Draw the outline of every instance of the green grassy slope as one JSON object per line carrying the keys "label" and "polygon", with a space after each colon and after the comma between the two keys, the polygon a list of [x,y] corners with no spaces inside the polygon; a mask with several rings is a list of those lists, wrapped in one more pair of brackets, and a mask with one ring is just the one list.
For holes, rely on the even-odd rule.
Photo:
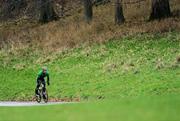
{"label": "green grassy slope", "polygon": [[[115,39],[103,44],[96,44],[89,46],[83,46],[61,52],[55,52],[49,53],[38,50],[32,47],[12,52],[13,51],[0,51],[0,100],[31,100],[34,93],[35,79],[39,70],[42,65],[48,65],[51,77],[51,85],[48,89],[51,99],[55,98],[62,99],[72,99],[79,98],[83,103],[50,106],[24,107],[0,107],[0,121],[32,121],[36,120],[43,121],[111,121],[174,121],[180,121],[178,114],[180,111],[180,100],[179,96],[180,92],[180,63],[177,58],[180,56],[180,32],[170,32],[165,34],[149,35],[138,35],[135,37],[125,37],[121,39]],[[87,99],[90,103],[86,103]]]}
{"label": "green grassy slope", "polygon": [[115,39],[103,44],[96,44],[89,46],[85,46],[61,52],[51,52],[49,55],[48,52],[43,52],[32,47],[27,48],[13,52],[0,51],[0,100],[31,100],[34,93],[36,75],[42,65],[47,65],[49,69],[51,80],[51,85],[48,89],[51,98],[57,98],[62,99],[66,98],[71,99],[78,98],[82,100],[113,99],[117,99],[125,97],[147,96],[156,95],[180,94],[180,72],[179,63],[176,59],[180,54],[180,32],[170,32],[163,35],[158,34],[156,35],[138,35],[135,37],[125,37],[121,39]]}

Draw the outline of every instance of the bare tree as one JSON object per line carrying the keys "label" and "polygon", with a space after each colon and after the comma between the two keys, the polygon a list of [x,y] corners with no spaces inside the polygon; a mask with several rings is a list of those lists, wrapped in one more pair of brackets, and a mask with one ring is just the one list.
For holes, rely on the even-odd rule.
{"label": "bare tree", "polygon": [[62,18],[65,14],[65,10],[66,2],[69,0],[56,0],[57,5],[58,4],[60,11],[60,15]]}
{"label": "bare tree", "polygon": [[65,0],[61,0],[61,16],[64,16],[65,2],[66,4]]}
{"label": "bare tree", "polygon": [[55,20],[59,19],[58,18],[57,14],[55,12],[53,7],[53,3],[52,0],[41,0],[40,7],[40,16],[39,21],[43,23],[49,22]]}
{"label": "bare tree", "polygon": [[122,0],[115,0],[115,23],[119,25],[120,24],[122,24],[125,20],[123,13],[122,2]]}
{"label": "bare tree", "polygon": [[0,18],[4,20],[11,19],[15,19],[21,16],[23,16],[23,12],[21,11],[25,11],[25,10],[27,6],[27,1],[25,0],[1,0],[0,3]]}
{"label": "bare tree", "polygon": [[165,18],[171,16],[171,12],[169,2],[169,0],[152,0],[152,9],[151,14],[149,19],[151,20],[156,19],[160,19]]}
{"label": "bare tree", "polygon": [[95,6],[102,5],[103,5],[110,2],[112,0],[93,0],[93,2]]}
{"label": "bare tree", "polygon": [[92,21],[93,14],[93,10],[92,6],[93,8],[92,1],[93,0],[84,0],[84,11],[85,19],[88,23]]}

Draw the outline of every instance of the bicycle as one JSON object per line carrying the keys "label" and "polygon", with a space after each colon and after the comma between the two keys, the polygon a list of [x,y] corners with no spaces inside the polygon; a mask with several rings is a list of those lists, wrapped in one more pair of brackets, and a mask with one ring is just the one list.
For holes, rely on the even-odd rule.
{"label": "bicycle", "polygon": [[48,93],[46,88],[44,93],[43,90],[44,85],[41,83],[39,88],[38,91],[38,95],[36,96],[36,100],[39,104],[41,101],[43,97],[43,99],[46,104],[48,101]]}

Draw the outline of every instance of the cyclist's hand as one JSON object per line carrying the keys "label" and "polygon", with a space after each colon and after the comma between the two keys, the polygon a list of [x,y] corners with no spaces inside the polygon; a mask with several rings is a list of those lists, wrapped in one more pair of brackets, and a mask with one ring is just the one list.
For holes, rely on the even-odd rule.
{"label": "cyclist's hand", "polygon": [[48,86],[50,85],[49,81],[48,84],[47,82]]}

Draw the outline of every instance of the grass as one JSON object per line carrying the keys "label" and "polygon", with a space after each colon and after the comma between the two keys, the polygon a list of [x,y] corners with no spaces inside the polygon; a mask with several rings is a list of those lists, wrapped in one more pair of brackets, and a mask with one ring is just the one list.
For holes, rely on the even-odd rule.
{"label": "grass", "polygon": [[91,46],[82,46],[69,50],[65,50],[61,52],[45,52],[31,48],[27,48],[8,53],[1,51],[0,58],[0,79],[0,90],[0,100],[32,100],[34,92],[36,76],[42,65],[47,65],[49,69],[51,82],[51,86],[48,87],[49,93],[51,99],[58,99],[79,100],[83,101],[89,100],[114,99],[118,99],[126,97],[151,96],[154,95],[180,94],[179,70],[180,72],[179,61],[175,58],[179,57],[180,51],[179,32],[170,32],[163,35],[162,34],[152,35],[141,35],[125,37],[119,40],[118,39],[111,40],[103,44],[95,44]]}
{"label": "grass", "polygon": [[37,74],[41,67],[44,65],[48,66],[50,74],[51,84],[48,88],[49,94],[51,100],[79,101],[82,103],[49,106],[21,107],[0,107],[0,121],[32,121],[36,120],[43,121],[47,121],[51,120],[58,121],[110,121],[108,120],[117,121],[141,121],[180,121],[178,114],[180,111],[180,100],[179,96],[180,92],[180,64],[179,60],[180,56],[180,35],[178,31],[161,34],[144,34],[133,36],[129,36],[119,39],[113,39],[103,43],[103,44],[82,45],[78,47],[61,51],[48,51],[40,50],[33,46],[31,47],[25,47],[13,51],[9,50],[8,51],[2,50],[0,52],[0,101],[7,101],[15,100],[20,101],[27,101],[32,100],[34,94],[35,82]]}
{"label": "grass", "polygon": [[26,107],[1,107],[0,110],[0,121],[32,121],[36,120],[43,121],[51,121],[49,120],[58,121],[93,121],[91,120],[98,121],[124,121],[122,120],[129,121],[137,121],[141,120],[146,121],[179,121],[180,119],[178,115],[178,114],[180,110],[180,99],[178,95],[170,95],[166,96],[153,96],[137,98],[126,98],[118,100],[100,101],[102,102],[90,103],[71,104],[48,106]]}

